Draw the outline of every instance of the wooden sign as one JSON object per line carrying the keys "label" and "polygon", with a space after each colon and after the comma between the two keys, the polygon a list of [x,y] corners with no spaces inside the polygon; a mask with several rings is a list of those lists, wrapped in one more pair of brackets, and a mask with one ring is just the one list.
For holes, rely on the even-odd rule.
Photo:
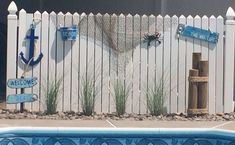
{"label": "wooden sign", "polygon": [[33,78],[29,78],[13,79],[9,79],[7,83],[8,87],[11,88],[15,89],[24,88],[29,88],[35,86],[37,83],[37,78],[35,77],[31,77]]}
{"label": "wooden sign", "polygon": [[33,102],[37,100],[38,98],[36,94],[14,94],[16,95],[11,95],[7,96],[7,98],[6,102],[9,104],[14,104],[28,102]]}
{"label": "wooden sign", "polygon": [[183,36],[195,38],[201,40],[207,41],[212,43],[216,43],[218,42],[219,34],[215,32],[211,32],[210,30],[207,30],[195,27],[183,25],[184,24],[179,24],[177,32],[178,34]]}

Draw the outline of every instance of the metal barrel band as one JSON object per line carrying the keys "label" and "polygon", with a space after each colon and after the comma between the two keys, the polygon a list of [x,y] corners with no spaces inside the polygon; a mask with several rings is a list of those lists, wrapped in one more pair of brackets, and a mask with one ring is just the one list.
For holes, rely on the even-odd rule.
{"label": "metal barrel band", "polygon": [[208,77],[189,77],[189,81],[192,83],[207,83],[208,81]]}

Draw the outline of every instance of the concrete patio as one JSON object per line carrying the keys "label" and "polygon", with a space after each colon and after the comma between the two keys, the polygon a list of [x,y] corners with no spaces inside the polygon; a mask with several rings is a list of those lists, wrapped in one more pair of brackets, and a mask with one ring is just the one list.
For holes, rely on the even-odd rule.
{"label": "concrete patio", "polygon": [[95,127],[116,128],[129,128],[127,127],[136,128],[214,128],[219,129],[234,130],[235,132],[235,121],[141,121],[121,120],[70,120],[28,120],[24,119],[20,120],[15,120],[1,119],[0,122],[0,126],[1,128],[6,127]]}

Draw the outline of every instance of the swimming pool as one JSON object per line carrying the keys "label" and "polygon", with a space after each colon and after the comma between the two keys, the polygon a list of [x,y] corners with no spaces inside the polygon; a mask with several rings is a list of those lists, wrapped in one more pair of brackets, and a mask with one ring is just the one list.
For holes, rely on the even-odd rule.
{"label": "swimming pool", "polygon": [[30,127],[22,128],[18,127],[16,128],[4,128],[0,129],[0,145],[235,145],[235,132],[231,131],[220,130],[210,129],[167,129],[159,128],[161,129],[131,128],[68,128],[28,128]]}

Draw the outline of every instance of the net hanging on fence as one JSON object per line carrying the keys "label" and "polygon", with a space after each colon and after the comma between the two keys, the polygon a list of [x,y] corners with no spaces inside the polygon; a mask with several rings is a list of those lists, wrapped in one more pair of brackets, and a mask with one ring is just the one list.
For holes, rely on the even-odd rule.
{"label": "net hanging on fence", "polygon": [[[112,64],[118,66],[112,68],[118,68],[121,70],[126,67],[127,64],[133,55],[133,52],[137,46],[141,44],[141,48],[147,48],[147,43],[143,41],[144,39],[144,35],[148,33],[156,33],[154,21],[150,21],[146,15],[144,22],[142,17],[135,18],[122,15],[118,16],[114,15],[111,16],[107,14],[103,15],[95,15],[97,16],[91,15],[81,15],[80,21],[78,25],[80,33],[80,35],[89,37],[95,39],[96,43],[100,42],[104,49],[110,53],[112,61]],[[157,25],[162,25],[161,23]]]}

